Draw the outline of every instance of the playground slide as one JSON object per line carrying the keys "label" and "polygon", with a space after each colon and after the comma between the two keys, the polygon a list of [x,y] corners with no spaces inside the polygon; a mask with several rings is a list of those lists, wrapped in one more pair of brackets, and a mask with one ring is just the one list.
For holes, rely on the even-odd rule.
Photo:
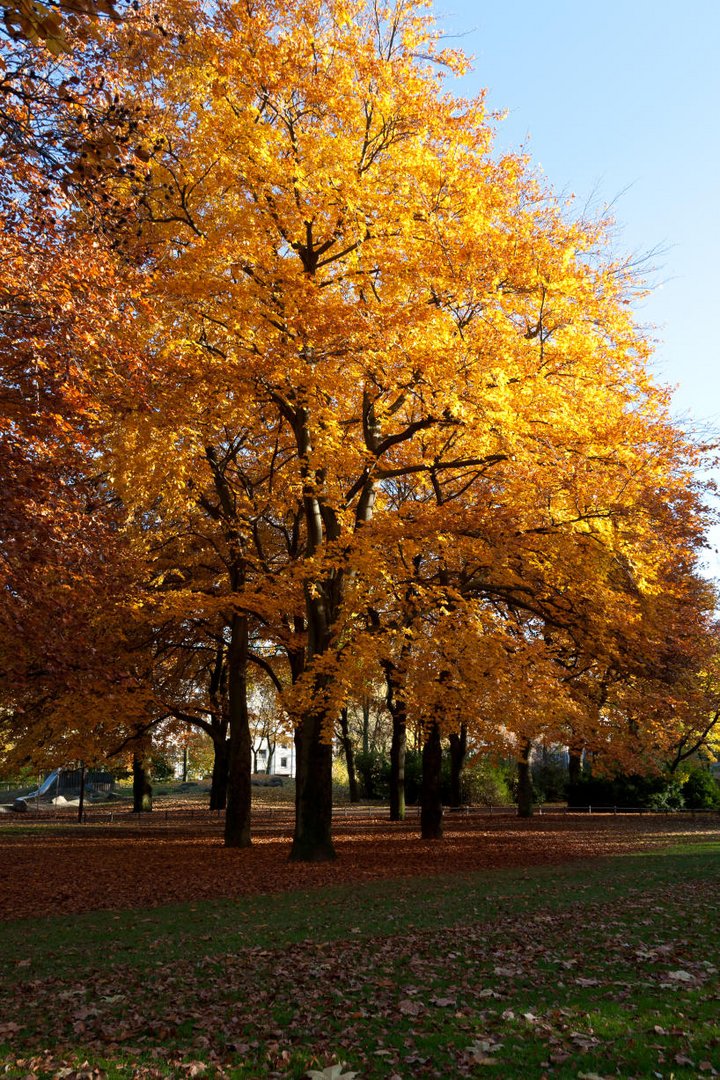
{"label": "playground slide", "polygon": [[58,781],[59,774],[60,770],[53,770],[45,779],[37,789],[22,797],[22,802],[44,797]]}

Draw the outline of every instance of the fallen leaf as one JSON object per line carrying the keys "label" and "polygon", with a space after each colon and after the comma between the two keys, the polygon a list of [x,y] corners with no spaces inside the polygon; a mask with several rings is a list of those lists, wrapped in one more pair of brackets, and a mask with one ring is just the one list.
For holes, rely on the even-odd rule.
{"label": "fallen leaf", "polygon": [[341,1062],[327,1067],[321,1070],[309,1070],[306,1074],[307,1080],[352,1080],[359,1075],[356,1071],[352,1071],[345,1073],[342,1071],[345,1064]]}
{"label": "fallen leaf", "polygon": [[398,1008],[400,1012],[405,1015],[414,1016],[418,1016],[423,1010],[423,1006],[421,1002],[408,999],[400,1001]]}

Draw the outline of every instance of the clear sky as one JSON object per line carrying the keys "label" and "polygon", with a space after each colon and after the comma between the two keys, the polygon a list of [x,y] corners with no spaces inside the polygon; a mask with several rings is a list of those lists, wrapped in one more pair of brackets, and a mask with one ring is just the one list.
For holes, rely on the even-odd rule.
{"label": "clear sky", "polygon": [[590,198],[600,208],[610,203],[620,231],[615,248],[639,254],[661,249],[654,258],[653,293],[638,310],[640,321],[653,326],[657,341],[655,372],[662,381],[676,386],[675,411],[678,416],[720,430],[720,4],[715,0],[609,0],[592,4],[584,0],[435,0],[436,14],[449,35],[465,35],[448,41],[474,56],[474,71],[457,86],[465,95],[486,87],[489,109],[509,111],[498,132],[498,145],[504,149],[525,147],[556,190],[574,194],[581,209]]}

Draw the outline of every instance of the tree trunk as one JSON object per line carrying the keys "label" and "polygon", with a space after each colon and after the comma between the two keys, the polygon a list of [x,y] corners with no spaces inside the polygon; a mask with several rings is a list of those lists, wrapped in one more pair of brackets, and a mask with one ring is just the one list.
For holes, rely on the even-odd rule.
{"label": "tree trunk", "polygon": [[523,747],[522,755],[518,760],[517,766],[518,782],[518,817],[529,818],[533,815],[533,804],[532,781],[530,763],[530,753],[532,744],[529,740]]}
{"label": "tree trunk", "polygon": [[340,716],[340,724],[343,749],[348,773],[349,787],[349,795],[351,803],[358,803],[360,798],[355,767],[354,752],[352,741],[349,734],[348,717],[347,708],[342,708]]}
{"label": "tree trunk", "polygon": [[133,813],[144,813],[152,811],[151,763],[149,753],[144,750],[137,750],[133,756]]}
{"label": "tree trunk", "polygon": [[450,764],[451,768],[450,779],[450,806],[456,809],[460,808],[463,802],[462,795],[462,772],[467,751],[467,725],[462,722],[459,733],[453,733],[449,735],[450,751]]}
{"label": "tree trunk", "polygon": [[[386,679],[386,705],[392,717],[392,734],[390,756],[390,821],[401,821],[405,819],[406,805],[405,776],[405,765],[407,745],[407,716],[406,705],[402,695],[403,685],[401,676],[396,665],[390,661],[385,661],[383,665]],[[407,655],[407,649],[403,649],[403,656]]]}
{"label": "tree trunk", "polygon": [[582,748],[570,748],[569,753],[568,767],[569,783],[572,785],[579,784],[582,774]]}
{"label": "tree trunk", "polygon": [[396,701],[392,717],[393,723],[390,756],[390,821],[402,821],[406,817],[405,765],[407,742],[406,712],[404,702]]}
{"label": "tree trunk", "polygon": [[[291,861],[320,862],[334,860],[336,854],[332,841],[332,739],[335,717],[331,717],[322,709],[309,708],[301,718],[297,735],[296,820],[290,857]],[[307,631],[306,657],[309,666],[315,657],[324,656],[330,647],[333,623],[336,616],[340,593],[338,579],[329,578],[321,582],[305,582],[305,607]],[[309,534],[309,552],[316,552],[321,546],[321,513],[314,496],[307,493],[304,497]],[[314,680],[315,698],[321,702],[325,697],[328,675],[317,674]],[[309,442],[300,446],[302,454],[308,452]]]}
{"label": "tree trunk", "polygon": [[362,703],[362,749],[363,755],[368,756],[370,752],[370,708],[369,701],[366,697]]}
{"label": "tree trunk", "polygon": [[248,847],[251,842],[251,743],[247,707],[248,620],[246,614],[236,614],[231,617],[231,637],[228,658],[228,689],[230,739],[227,802],[225,825],[225,847]]}
{"label": "tree trunk", "polygon": [[442,749],[439,725],[434,721],[426,734],[422,752],[421,818],[421,835],[423,839],[441,839],[443,834],[442,823],[441,777]]}
{"label": "tree trunk", "polygon": [[323,714],[309,713],[303,717],[296,741],[297,753],[296,801],[296,820],[294,837],[290,857],[291,861],[320,862],[333,860],[336,856],[331,834],[332,818],[332,744],[323,728]]}
{"label": "tree trunk", "polygon": [[229,761],[229,742],[222,731],[213,741],[214,755],[211,784],[210,799],[210,809],[218,811],[225,809],[227,801],[227,788]]}

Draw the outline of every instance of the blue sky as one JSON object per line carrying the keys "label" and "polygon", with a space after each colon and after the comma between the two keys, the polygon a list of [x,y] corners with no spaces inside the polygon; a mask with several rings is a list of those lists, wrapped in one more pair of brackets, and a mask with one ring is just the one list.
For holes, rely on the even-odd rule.
{"label": "blue sky", "polygon": [[677,385],[674,410],[679,417],[720,430],[720,30],[720,4],[707,0],[681,4],[660,0],[606,0],[600,5],[577,0],[522,0],[500,4],[484,0],[435,0],[435,11],[448,34],[465,36],[449,40],[474,57],[474,71],[458,85],[459,92],[470,94],[485,86],[490,109],[509,110],[497,133],[502,149],[525,147],[556,190],[574,193],[580,208],[591,198],[599,208],[610,203],[619,228],[616,249],[641,254],[660,249],[654,258],[653,293],[637,310],[640,321],[654,326],[658,341],[654,370],[662,382]]}

